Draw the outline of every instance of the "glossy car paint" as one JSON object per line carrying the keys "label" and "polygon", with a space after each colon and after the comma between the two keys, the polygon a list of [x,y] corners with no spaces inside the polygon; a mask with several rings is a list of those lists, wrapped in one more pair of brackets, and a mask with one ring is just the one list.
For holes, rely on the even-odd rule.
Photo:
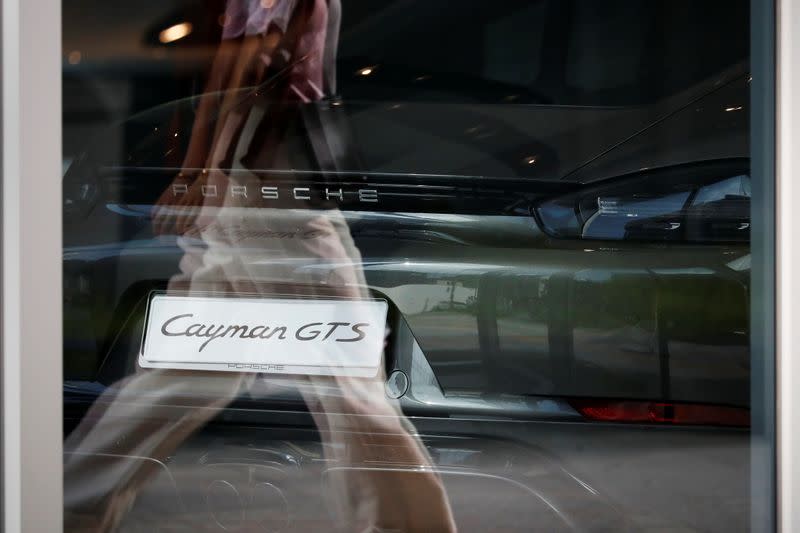
{"label": "glossy car paint", "polygon": [[[362,188],[379,190],[378,206],[358,202],[299,204],[289,199],[272,209],[268,219],[280,228],[308,212],[344,216],[357,247],[369,292],[390,302],[387,372],[402,372],[408,383],[398,401],[421,435],[445,481],[460,529],[529,525],[537,530],[643,530],[682,525],[689,529],[733,531],[747,522],[748,487],[739,472],[748,459],[748,433],[739,429],[588,422],[569,402],[575,398],[605,398],[749,407],[749,244],[745,242],[699,243],[561,239],[545,233],[534,212],[539,203],[603,184],[685,173],[733,175],[748,174],[748,66],[738,65],[667,98],[638,105],[555,105],[530,94],[509,100],[508,87],[475,87],[458,92],[456,80],[431,79],[422,99],[403,98],[407,73],[382,69],[342,86],[342,97],[307,106],[299,114],[332,117],[328,122],[359,165],[323,173],[301,160],[285,177],[288,183],[305,187]],[[69,432],[100,393],[134,373],[148,294],[165,288],[183,255],[177,236],[153,234],[152,207],[180,169],[181,152],[192,126],[193,100],[185,100],[140,114],[91,144],[65,175],[65,426]],[[242,494],[256,485],[282,487],[263,520],[279,527],[287,514],[295,531],[325,523],[324,502],[313,488],[338,468],[319,463],[319,438],[302,397],[302,380],[265,377],[263,393],[240,397],[166,463],[129,520],[134,526],[160,505],[164,516],[186,516],[206,526],[237,524],[224,498],[209,502],[204,486],[222,479]],[[282,239],[303,238],[293,232],[280,232],[273,250],[261,247],[249,269],[254,281],[282,292],[271,267],[278,263],[322,285],[344,265],[276,255]],[[357,468],[412,470],[383,448]],[[264,219],[261,207],[215,213],[221,219]],[[274,182],[282,169],[256,168]],[[269,97],[245,88],[242,99]],[[169,122],[176,114],[184,118],[178,129]],[[122,151],[114,141],[127,138]],[[707,513],[711,505],[726,512]]]}

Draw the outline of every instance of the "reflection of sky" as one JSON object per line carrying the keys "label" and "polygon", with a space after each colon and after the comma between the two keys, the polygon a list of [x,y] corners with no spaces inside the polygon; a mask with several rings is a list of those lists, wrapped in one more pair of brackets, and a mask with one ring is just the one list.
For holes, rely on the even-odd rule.
{"label": "reflection of sky", "polygon": [[626,234],[626,225],[633,219],[643,219],[663,216],[681,211],[690,193],[688,191],[673,194],[645,200],[637,200],[633,198],[598,198],[598,204],[599,210],[586,223],[583,230],[583,236],[590,238],[606,238],[623,239]]}
{"label": "reflection of sky", "polygon": [[574,278],[576,281],[601,283],[611,281],[615,276],[626,275],[645,275],[649,272],[644,269],[615,269],[611,270],[599,269],[589,269],[587,270],[582,270],[575,273]]}
{"label": "reflection of sky", "polygon": [[650,269],[653,273],[661,275],[701,275],[705,276],[710,275],[714,275],[715,271],[711,269],[702,267],[690,267],[686,268],[664,268]]}
{"label": "reflection of sky", "polygon": [[728,196],[733,196],[750,197],[750,181],[748,176],[741,175],[705,186],[699,189],[696,196],[693,201],[693,205],[699,205],[724,199]]}
{"label": "reflection of sky", "polygon": [[[656,275],[680,275],[711,276],[716,274],[715,270],[704,267],[680,267],[676,268],[625,269],[612,269],[608,270],[600,269],[589,269],[576,272],[574,276],[575,281],[602,283],[611,281],[616,277],[628,275],[629,276],[639,276],[651,274]],[[735,270],[742,270],[749,268],[750,256],[747,256],[728,263],[729,267]],[[742,265],[746,263],[746,267],[734,268],[733,264]]]}
{"label": "reflection of sky", "polygon": [[624,198],[598,198],[599,213],[602,215],[615,215],[632,217],[653,216],[658,216],[678,211],[683,207],[691,191],[682,192],[643,200],[636,199],[635,197]]}
{"label": "reflection of sky", "polygon": [[752,255],[748,254],[744,256],[736,259],[726,264],[730,268],[735,271],[749,271],[751,268],[751,256]]}

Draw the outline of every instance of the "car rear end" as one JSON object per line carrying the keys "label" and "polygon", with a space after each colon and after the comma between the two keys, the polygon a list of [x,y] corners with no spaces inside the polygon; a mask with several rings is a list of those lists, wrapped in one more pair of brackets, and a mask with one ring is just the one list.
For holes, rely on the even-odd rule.
{"label": "car rear end", "polygon": [[[197,115],[203,95],[172,102],[134,116],[98,138],[72,163],[64,179],[65,427],[75,471],[148,472],[148,480],[122,524],[160,523],[165,529],[298,531],[353,527],[337,499],[352,480],[372,479],[396,487],[395,504],[410,515],[424,512],[401,487],[426,487],[431,471],[440,481],[456,526],[463,531],[557,531],[740,530],[747,521],[749,438],[749,169],[747,60],[733,48],[696,59],[685,79],[647,65],[631,80],[608,86],[613,63],[597,74],[589,66],[594,38],[667,13],[690,41],[706,42],[690,20],[712,14],[686,6],[631,9],[627,16],[596,13],[590,3],[519,2],[507,7],[475,6],[475,16],[417,3],[422,26],[386,32],[398,4],[342,28],[337,93],[313,102],[287,102],[279,96],[283,71],[258,85],[220,92],[227,116],[243,113],[241,139],[219,168],[183,165],[195,131],[219,121]],[[303,305],[330,301],[351,328],[343,302],[380,302],[383,345],[374,375],[380,378],[381,399],[360,402],[361,380],[342,371],[315,374],[281,363],[223,371],[191,361],[160,374],[148,371],[147,340],[170,329],[153,317],[157,300],[176,297],[191,315],[207,299],[218,305],[297,303],[307,315],[313,342],[334,341]],[[568,90],[570,75],[545,53],[536,84],[491,72],[521,72],[527,57],[519,20],[548,21],[541,38],[566,54],[583,45],[572,67],[585,76],[583,85]],[[495,40],[511,50],[505,58],[486,56],[481,73],[460,58],[441,63],[479,24],[488,55]],[[86,446],[86,436],[113,417],[123,438],[111,448]],[[439,36],[452,16],[459,27],[438,53],[417,54]],[[672,61],[681,54],[648,43],[641,56]],[[717,23],[719,33],[736,34],[742,22],[733,11]],[[228,345],[225,365],[244,364],[245,345]],[[148,443],[161,431],[170,436],[169,454]],[[424,455],[409,457],[407,435],[419,440]],[[190,328],[171,329],[192,343]],[[415,34],[411,50],[395,44]],[[214,343],[248,338],[238,332]],[[719,516],[704,512],[713,501]],[[273,118],[283,125],[276,139]]]}

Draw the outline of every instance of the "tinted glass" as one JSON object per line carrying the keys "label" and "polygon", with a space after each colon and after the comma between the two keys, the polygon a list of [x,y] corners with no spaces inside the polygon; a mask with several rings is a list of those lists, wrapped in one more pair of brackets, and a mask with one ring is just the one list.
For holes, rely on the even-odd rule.
{"label": "tinted glass", "polygon": [[750,530],[751,202],[759,185],[750,165],[750,3],[745,1],[511,0],[500,2],[408,0],[249,0],[109,2],[64,1],[64,296],[65,530],[70,531],[740,531]]}

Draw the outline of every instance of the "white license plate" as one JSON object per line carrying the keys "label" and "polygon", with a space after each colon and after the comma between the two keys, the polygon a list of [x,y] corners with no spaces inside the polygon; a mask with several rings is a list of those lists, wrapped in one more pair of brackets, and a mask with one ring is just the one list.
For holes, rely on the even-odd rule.
{"label": "white license plate", "polygon": [[150,299],[139,362],[141,367],[315,375],[341,375],[371,377],[376,375],[381,364],[385,337],[387,302],[381,301],[279,299],[157,295]]}

